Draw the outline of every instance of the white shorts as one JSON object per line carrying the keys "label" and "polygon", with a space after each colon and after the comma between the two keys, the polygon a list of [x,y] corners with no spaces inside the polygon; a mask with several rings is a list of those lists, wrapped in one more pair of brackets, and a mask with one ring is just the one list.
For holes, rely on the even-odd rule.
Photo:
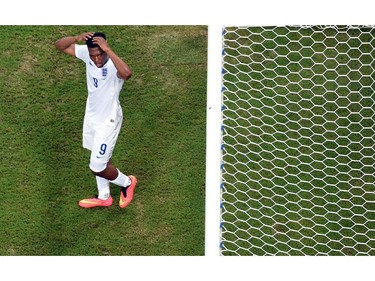
{"label": "white shorts", "polygon": [[122,115],[118,115],[120,116],[115,120],[109,124],[105,124],[99,125],[94,124],[89,120],[85,118],[83,128],[83,147],[88,149],[91,151],[90,162],[89,166],[92,171],[98,173],[106,169],[108,163],[112,156],[113,151],[122,125]]}

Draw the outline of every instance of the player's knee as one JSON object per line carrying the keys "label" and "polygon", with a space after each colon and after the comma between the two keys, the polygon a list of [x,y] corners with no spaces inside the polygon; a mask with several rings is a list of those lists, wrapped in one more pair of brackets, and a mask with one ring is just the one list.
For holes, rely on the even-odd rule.
{"label": "player's knee", "polygon": [[94,159],[90,159],[90,163],[89,167],[93,174],[95,175],[99,175],[103,172],[104,172],[107,166],[107,163],[105,162]]}
{"label": "player's knee", "polygon": [[97,176],[101,176],[103,172],[104,171],[95,171],[90,168],[91,171],[93,175]]}

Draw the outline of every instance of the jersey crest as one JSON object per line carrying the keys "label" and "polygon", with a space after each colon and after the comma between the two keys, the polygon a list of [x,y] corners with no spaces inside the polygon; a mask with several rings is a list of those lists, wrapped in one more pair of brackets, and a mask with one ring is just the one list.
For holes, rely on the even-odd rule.
{"label": "jersey crest", "polygon": [[108,73],[108,69],[106,68],[102,68],[102,76],[105,77],[106,77]]}

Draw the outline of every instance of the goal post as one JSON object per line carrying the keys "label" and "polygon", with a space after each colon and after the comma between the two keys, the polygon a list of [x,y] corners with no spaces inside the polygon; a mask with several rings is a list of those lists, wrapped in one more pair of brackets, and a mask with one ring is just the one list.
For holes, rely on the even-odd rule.
{"label": "goal post", "polygon": [[221,162],[221,106],[222,100],[221,89],[222,79],[221,75],[222,63],[221,59],[222,49],[222,26],[218,25],[210,25],[208,31],[208,45],[207,90],[206,147],[206,193],[205,226],[205,256],[219,256],[220,252],[220,194],[221,172],[220,168]]}
{"label": "goal post", "polygon": [[[207,170],[206,189],[207,193],[206,224],[206,254],[225,255],[375,255],[375,93],[375,26],[313,26],[231,26],[221,27],[222,40],[209,43],[209,74],[216,76],[214,84],[209,84],[207,122]],[[221,64],[210,62],[211,57],[221,52]],[[221,82],[216,78],[220,70]]]}

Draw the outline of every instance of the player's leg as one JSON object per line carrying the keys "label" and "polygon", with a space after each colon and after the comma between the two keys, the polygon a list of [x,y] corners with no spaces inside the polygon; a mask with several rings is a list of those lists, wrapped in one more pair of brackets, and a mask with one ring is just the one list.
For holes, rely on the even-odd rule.
{"label": "player's leg", "polygon": [[[136,185],[137,181],[136,177],[132,175],[127,176],[114,166],[111,161],[110,161],[107,166],[105,172],[112,176],[110,182],[120,187],[121,188],[120,192],[120,196],[119,205],[122,209],[129,205],[133,198]],[[117,174],[117,176],[116,177],[113,175]],[[103,176],[107,176],[107,174],[106,175]]]}
{"label": "player's leg", "polygon": [[115,126],[105,125],[98,129],[93,142],[91,155],[90,158],[90,168],[94,175],[105,179],[116,185],[123,187],[124,186],[129,185],[130,181],[128,177],[117,169],[113,164],[111,160],[112,154],[118,138],[121,126],[121,119]]}
{"label": "player's leg", "polygon": [[[107,179],[97,176],[96,175],[96,180],[98,192],[98,198],[90,198],[84,199],[78,202],[79,206],[86,208],[91,208],[100,206],[105,207],[112,205],[113,200],[110,194],[110,187],[109,182]],[[92,151],[94,146],[95,138],[95,130],[89,120],[85,118],[83,126],[83,147]]]}
{"label": "player's leg", "polygon": [[110,193],[110,185],[108,180],[102,177],[96,176],[96,180],[98,192],[98,198],[102,200],[106,200],[107,199],[111,196]]}
{"label": "player's leg", "polygon": [[118,186],[122,187],[127,186],[130,184],[130,180],[128,176],[127,176],[114,166],[110,159],[104,171],[98,172],[94,172],[95,175],[106,179],[110,182]]}
{"label": "player's leg", "polygon": [[96,198],[89,198],[81,200],[78,204],[82,207],[84,208],[103,207],[107,207],[112,205],[113,199],[110,194],[110,189],[109,180],[99,176],[96,176],[96,180],[98,192],[98,197]]}
{"label": "player's leg", "polygon": [[136,177],[131,175],[127,176],[119,170],[113,165],[111,161],[108,162],[106,169],[101,172],[93,172],[97,177],[101,177],[118,186],[121,188],[120,195],[119,205],[122,209],[129,205],[133,198],[136,185],[137,181]]}
{"label": "player's leg", "polygon": [[104,179],[108,180],[109,182],[118,186],[121,188],[120,197],[120,201],[119,205],[123,208],[127,206],[132,201],[135,187],[137,181],[135,176],[128,176],[115,167],[111,161],[112,154],[118,137],[121,126],[121,119],[115,128],[113,130],[108,132],[108,128],[103,128],[97,135],[94,141],[92,153],[90,159],[90,168],[95,175]]}

